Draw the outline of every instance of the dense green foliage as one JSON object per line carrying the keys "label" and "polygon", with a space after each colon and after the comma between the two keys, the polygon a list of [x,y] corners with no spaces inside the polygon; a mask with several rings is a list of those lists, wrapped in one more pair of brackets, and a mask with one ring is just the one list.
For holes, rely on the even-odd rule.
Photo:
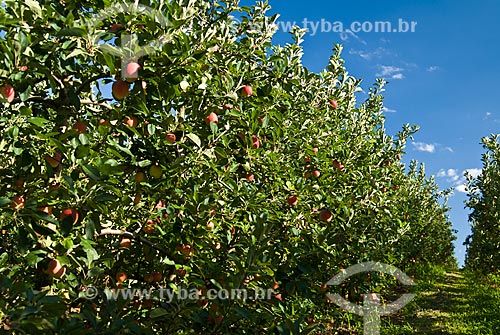
{"label": "dense green foliage", "polygon": [[[414,161],[407,169],[400,161],[407,139],[418,129],[407,125],[392,138],[384,130],[382,81],[378,81],[363,104],[356,101],[360,81],[347,75],[340,55],[341,47],[337,45],[327,67],[321,74],[311,73],[301,64],[303,31],[294,30],[292,43],[282,46],[271,45],[273,19],[264,15],[269,6],[262,2],[249,9],[228,1],[143,2],[170,20],[164,27],[152,16],[124,12],[114,14],[96,26],[86,24],[94,15],[110,5],[110,1],[65,2],[34,0],[8,1],[0,10],[0,47],[5,56],[0,69],[0,85],[12,85],[16,92],[15,99],[5,98],[0,107],[0,218],[2,233],[0,245],[0,325],[15,333],[111,334],[116,332],[181,334],[192,333],[212,334],[303,333],[340,326],[344,319],[336,307],[325,301],[322,285],[341,269],[367,260],[382,261],[407,270],[413,264],[452,262],[452,231],[446,214],[445,195]],[[181,300],[170,303],[161,299],[112,300],[105,293],[116,288],[151,288],[168,287],[194,287],[202,293],[211,288],[275,288],[273,298],[254,301],[220,300]],[[165,43],[155,52],[137,59],[142,68],[124,100],[111,99],[108,83],[121,80],[121,59],[108,53],[117,50],[124,32],[136,34],[143,44],[161,38]],[[330,289],[359,301],[361,293],[393,284],[393,279],[373,275]],[[56,258],[65,269],[53,276],[43,270]],[[85,300],[85,293],[92,285],[101,293],[93,300]],[[108,47],[96,47],[96,28]],[[120,243],[120,234],[132,239],[130,247]],[[119,283],[114,275],[126,271],[128,279]],[[218,124],[204,120],[212,113],[217,114]],[[253,95],[242,94],[245,84],[253,87]],[[108,29],[117,23],[124,29]]]}
{"label": "dense green foliage", "polygon": [[500,200],[498,195],[498,191],[500,186],[500,152],[499,135],[491,135],[493,136],[483,138],[481,142],[485,151],[482,156],[483,165],[481,174],[474,178],[468,175],[468,200],[465,205],[472,211],[468,218],[472,229],[472,234],[466,239],[467,250],[466,265],[472,270],[478,271],[487,274],[493,272],[498,272],[500,265]]}

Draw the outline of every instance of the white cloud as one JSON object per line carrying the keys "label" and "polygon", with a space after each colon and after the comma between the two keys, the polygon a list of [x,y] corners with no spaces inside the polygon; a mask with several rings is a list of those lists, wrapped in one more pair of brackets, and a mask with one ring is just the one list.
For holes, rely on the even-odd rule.
{"label": "white cloud", "polygon": [[379,71],[376,75],[378,77],[387,78],[389,77],[393,79],[402,79],[404,78],[404,74],[400,73],[404,71],[404,69],[399,67],[382,65],[378,65]]}
{"label": "white cloud", "polygon": [[475,178],[476,177],[477,177],[482,173],[482,169],[474,168],[470,168],[472,169],[467,169],[463,172],[468,172],[471,176]]}
{"label": "white cloud", "polygon": [[412,144],[415,148],[415,150],[425,152],[434,153],[435,151],[435,145],[433,144],[429,144],[421,142],[413,142]]}
{"label": "white cloud", "polygon": [[369,61],[370,60],[374,58],[380,59],[385,56],[392,55],[393,55],[393,53],[386,49],[381,47],[378,47],[378,48],[372,51],[367,51],[351,49],[349,52],[349,54],[357,55],[365,60]]}
{"label": "white cloud", "polygon": [[440,70],[440,67],[438,66],[431,66],[427,68],[427,72],[434,72]]}
{"label": "white cloud", "polygon": [[459,173],[457,169],[450,169],[446,170],[442,169],[437,173],[437,177],[442,178],[447,178],[446,181],[451,184],[452,184],[455,190],[462,193],[467,193],[468,191],[466,186],[466,182],[465,173],[468,172],[472,177],[476,177],[480,175],[482,170],[478,168],[472,168],[461,171],[463,172]]}
{"label": "white cloud", "polygon": [[393,109],[388,108],[388,107],[385,106],[381,108],[382,112],[387,113],[396,113],[397,111]]}

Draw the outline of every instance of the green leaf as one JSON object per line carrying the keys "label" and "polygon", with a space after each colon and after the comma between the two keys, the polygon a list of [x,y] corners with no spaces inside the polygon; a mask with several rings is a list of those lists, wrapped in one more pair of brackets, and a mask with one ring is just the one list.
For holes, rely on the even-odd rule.
{"label": "green leaf", "polygon": [[201,147],[201,142],[200,138],[195,134],[193,133],[189,133],[185,135],[187,136],[185,137],[187,137],[191,140],[199,147]]}
{"label": "green leaf", "polygon": [[28,118],[27,121],[39,127],[43,127],[45,124],[50,122],[50,121],[44,118],[38,117],[30,117],[32,118]]}
{"label": "green leaf", "polygon": [[5,197],[0,197],[0,206],[5,206],[3,205],[10,204],[11,202],[11,200],[9,198]]}
{"label": "green leaf", "polygon": [[170,313],[166,310],[162,308],[157,308],[152,311],[151,310],[150,317],[153,318],[157,318],[165,316],[169,314]]}
{"label": "green leaf", "polygon": [[92,166],[87,166],[83,165],[82,168],[86,175],[90,178],[94,180],[99,180],[101,179],[99,170],[96,167]]}

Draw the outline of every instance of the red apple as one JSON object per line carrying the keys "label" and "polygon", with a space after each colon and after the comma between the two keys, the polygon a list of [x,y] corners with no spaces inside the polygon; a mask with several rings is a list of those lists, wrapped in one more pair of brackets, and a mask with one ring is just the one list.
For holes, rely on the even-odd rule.
{"label": "red apple", "polygon": [[122,80],[116,80],[112,85],[112,93],[113,97],[117,100],[121,100],[125,98],[129,93],[129,83]]}
{"label": "red apple", "polygon": [[144,278],[144,280],[148,283],[152,283],[154,281],[154,277],[152,273],[151,274],[147,274]]}
{"label": "red apple", "polygon": [[57,153],[56,153],[52,156],[47,155],[46,154],[45,159],[52,168],[57,168],[59,165],[61,161],[61,154]]}
{"label": "red apple", "polygon": [[397,160],[400,160],[401,158],[401,154],[397,154],[396,157]]}
{"label": "red apple", "polygon": [[333,108],[336,109],[338,108],[338,102],[336,100],[332,99],[331,101],[330,99],[330,103]]}
{"label": "red apple", "polygon": [[241,90],[241,95],[245,97],[251,96],[253,93],[252,87],[249,85],[245,85]]}
{"label": "red apple", "polygon": [[291,196],[287,199],[287,203],[291,206],[296,206],[298,202],[298,198],[295,196]]}
{"label": "red apple", "polygon": [[120,247],[125,248],[130,248],[131,246],[131,239],[127,237],[123,237],[120,242]]}
{"label": "red apple", "polygon": [[83,122],[81,121],[77,121],[73,126],[72,128],[75,129],[78,134],[81,134],[86,133],[87,129],[87,125]]}
{"label": "red apple", "polygon": [[211,112],[205,119],[206,124],[209,125],[211,123],[218,123],[218,115],[213,112]]}
{"label": "red apple", "polygon": [[386,167],[390,167],[391,166],[391,162],[388,160],[387,159],[384,163]]}
{"label": "red apple", "polygon": [[247,174],[246,177],[247,181],[251,182],[254,181],[255,178],[253,174]]}
{"label": "red apple", "polygon": [[68,208],[66,209],[65,209],[61,212],[60,219],[62,221],[66,219],[67,217],[71,217],[73,221],[73,225],[77,223],[79,218],[79,214],[76,210]]}
{"label": "red apple", "polygon": [[43,271],[50,276],[56,278],[60,278],[65,274],[66,270],[57,259],[52,259],[49,263],[47,269]]}
{"label": "red apple", "polygon": [[321,211],[319,216],[320,220],[325,222],[329,222],[331,221],[333,217],[332,213],[328,210],[325,209]]}
{"label": "red apple", "polygon": [[303,162],[306,164],[311,162],[313,160],[311,158],[307,157],[303,159]]}
{"label": "red apple", "polygon": [[122,29],[123,27],[123,25],[119,23],[115,23],[113,24],[112,24],[109,30],[114,33],[116,33]]}
{"label": "red apple", "polygon": [[320,150],[319,149],[315,147],[312,149],[313,153],[317,154],[316,153]]}
{"label": "red apple", "polygon": [[156,271],[152,273],[153,277],[153,281],[156,282],[160,282],[163,278],[162,274],[160,272]]}
{"label": "red apple", "polygon": [[144,182],[148,180],[147,179],[146,176],[144,172],[137,172],[135,176],[135,182],[138,183]]}
{"label": "red apple", "polygon": [[23,65],[19,67],[19,70],[22,72],[24,72],[28,70],[28,66],[24,65]]}
{"label": "red apple", "polygon": [[312,173],[314,176],[314,177],[319,178],[321,174],[320,171],[317,170],[313,170]]}
{"label": "red apple", "polygon": [[125,272],[121,271],[115,274],[117,275],[115,277],[117,282],[120,283],[125,282],[123,281],[127,280],[127,274]]}
{"label": "red apple", "polygon": [[154,226],[155,224],[153,220],[147,220],[146,224],[143,228],[143,231],[146,233],[151,233],[155,231],[155,227]]}
{"label": "red apple", "polygon": [[0,90],[1,93],[8,102],[10,103],[14,100],[15,96],[15,91],[13,87],[9,84],[5,84]]}
{"label": "red apple", "polygon": [[52,207],[50,206],[41,206],[43,207],[39,207],[38,210],[45,213],[49,215],[52,215]]}
{"label": "red apple", "polygon": [[176,135],[172,133],[168,133],[166,136],[166,140],[170,143],[174,143],[176,140]]}
{"label": "red apple", "polygon": [[17,210],[18,210],[25,207],[24,206],[25,201],[23,197],[21,196],[15,196],[11,199],[12,203],[10,205],[11,208]]}
{"label": "red apple", "polygon": [[260,147],[260,141],[258,137],[254,135],[253,134],[251,138],[252,140],[252,148],[257,149]]}
{"label": "red apple", "polygon": [[130,117],[128,117],[123,120],[124,124],[128,125],[129,127],[133,127],[133,128],[137,127],[138,123],[138,119],[136,117],[132,116]]}
{"label": "red apple", "polygon": [[343,169],[344,171],[344,167],[342,163],[337,160],[334,160],[333,162],[333,166],[342,171]]}
{"label": "red apple", "polygon": [[138,72],[141,68],[141,66],[136,62],[131,62],[127,64],[125,68],[125,79],[130,82],[131,82],[135,81],[138,77]]}

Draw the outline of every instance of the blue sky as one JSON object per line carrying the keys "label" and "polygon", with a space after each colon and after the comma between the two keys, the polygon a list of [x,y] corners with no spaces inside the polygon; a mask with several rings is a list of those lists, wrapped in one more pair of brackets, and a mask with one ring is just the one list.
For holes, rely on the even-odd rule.
{"label": "blue sky", "polygon": [[[480,2],[454,0],[342,1],[289,1],[270,0],[271,14],[280,13],[279,22],[295,22],[301,26],[305,17],[309,21],[342,22],[345,29],[349,29],[352,22],[362,22],[389,21],[397,27],[399,19],[416,22],[415,31],[403,33],[363,32],[340,34],[336,32],[318,31],[314,35],[312,29],[305,37],[303,62],[310,70],[318,72],[327,64],[334,43],[341,43],[344,47],[343,56],[348,73],[363,80],[362,87],[366,89],[372,85],[377,77],[384,77],[389,82],[385,91],[386,125],[389,134],[395,134],[406,123],[419,125],[421,129],[408,144],[405,157],[406,162],[415,159],[425,164],[427,173],[435,175],[440,188],[457,187],[449,201],[451,219],[457,232],[456,256],[462,264],[465,255],[464,240],[469,233],[468,212],[464,207],[463,172],[470,168],[472,173],[479,173],[482,149],[479,142],[482,137],[498,132],[500,127],[500,111],[497,106],[500,83],[500,19],[500,1],[484,0]],[[287,33],[279,31],[275,38],[275,43],[283,43],[290,40]],[[244,0],[241,4],[253,4],[253,0]]]}

